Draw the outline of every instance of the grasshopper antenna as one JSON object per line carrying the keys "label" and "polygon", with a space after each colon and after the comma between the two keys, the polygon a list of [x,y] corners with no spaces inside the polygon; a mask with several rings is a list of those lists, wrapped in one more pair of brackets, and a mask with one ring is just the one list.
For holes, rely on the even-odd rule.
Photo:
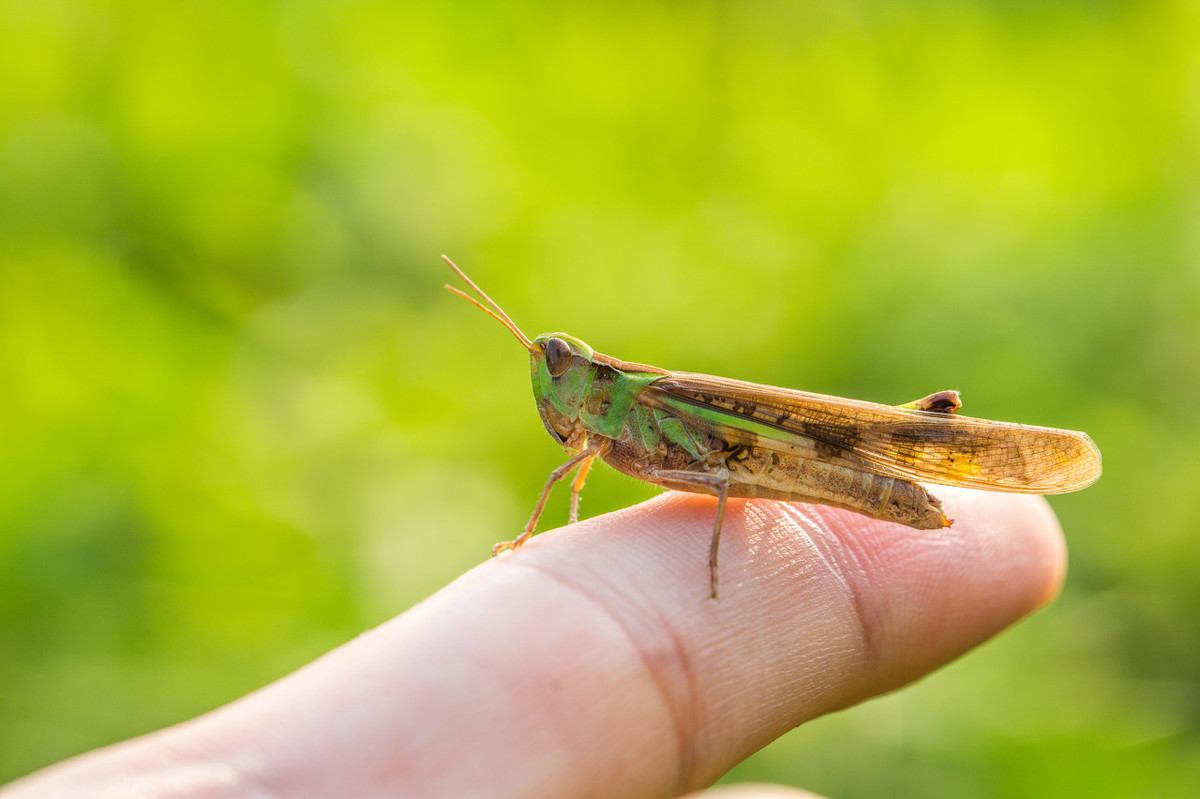
{"label": "grasshopper antenna", "polygon": [[461,278],[492,307],[490,308],[481,303],[469,295],[453,286],[445,283],[445,288],[471,303],[504,325],[522,344],[528,351],[533,352],[534,348],[531,341],[496,303],[465,274],[449,257],[443,254],[442,258],[454,271]]}

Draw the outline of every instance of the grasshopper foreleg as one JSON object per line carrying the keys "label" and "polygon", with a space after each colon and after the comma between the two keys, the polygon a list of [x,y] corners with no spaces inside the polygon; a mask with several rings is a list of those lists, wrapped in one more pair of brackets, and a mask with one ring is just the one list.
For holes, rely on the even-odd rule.
{"label": "grasshopper foreleg", "polygon": [[717,506],[710,551],[710,569],[711,597],[715,600],[718,596],[718,549],[730,484],[729,470],[722,466],[711,472],[693,472],[678,470],[658,470],[649,475],[654,482],[688,491],[713,495],[717,497]]}
{"label": "grasshopper foreleg", "polygon": [[536,506],[522,533],[512,541],[498,543],[493,546],[493,557],[506,550],[519,548],[531,537],[541,516],[550,493],[555,484],[564,478],[574,469],[581,464],[580,475],[573,484],[571,522],[575,521],[577,516],[578,498],[587,471],[595,457],[602,455],[612,443],[606,438],[596,438],[589,441],[587,446],[553,471],[549,477]]}
{"label": "grasshopper foreleg", "polygon": [[575,524],[578,520],[578,511],[580,496],[588,473],[594,461],[595,455],[583,460],[580,466],[575,480],[572,485],[572,492],[570,510],[568,524]]}

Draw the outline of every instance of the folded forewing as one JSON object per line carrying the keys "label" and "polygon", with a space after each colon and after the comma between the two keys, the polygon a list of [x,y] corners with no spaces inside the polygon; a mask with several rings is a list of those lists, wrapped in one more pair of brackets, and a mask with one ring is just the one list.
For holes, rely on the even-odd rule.
{"label": "folded forewing", "polygon": [[1088,436],[1080,432],[985,420],[945,413],[914,410],[691,373],[670,373],[644,389],[646,399],[733,443],[792,450],[811,441],[815,456],[902,479],[1014,492],[1060,493],[1081,489],[1098,479],[1101,469],[1100,453]]}

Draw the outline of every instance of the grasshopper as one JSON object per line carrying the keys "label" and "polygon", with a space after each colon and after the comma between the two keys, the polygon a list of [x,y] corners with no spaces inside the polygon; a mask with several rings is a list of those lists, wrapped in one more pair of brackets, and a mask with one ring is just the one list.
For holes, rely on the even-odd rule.
{"label": "grasshopper", "polygon": [[493,555],[519,548],[532,536],[553,486],[577,470],[572,486],[569,523],[577,522],[580,492],[596,457],[629,476],[666,488],[715,496],[717,503],[709,556],[711,598],[718,597],[718,550],[727,498],[758,498],[826,504],[917,529],[939,529],[950,525],[939,500],[916,481],[1006,492],[1056,495],[1085,488],[1101,476],[1101,454],[1092,440],[1081,432],[957,416],[961,403],[958,391],[941,391],[897,407],[621,361],[593,350],[588,344],[566,333],[549,333],[530,340],[495,302],[445,255],[443,259],[484,302],[448,284],[447,288],[502,323],[530,353],[532,385],[539,413],[547,431],[571,456],[550,475],[527,525],[516,539],[494,545]]}

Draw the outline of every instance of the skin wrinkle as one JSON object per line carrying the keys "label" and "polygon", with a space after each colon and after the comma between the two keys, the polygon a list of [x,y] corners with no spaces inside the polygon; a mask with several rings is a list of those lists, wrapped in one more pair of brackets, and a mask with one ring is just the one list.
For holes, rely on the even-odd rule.
{"label": "skin wrinkle", "polygon": [[[645,601],[631,607],[631,617],[635,618],[652,611],[661,628],[667,631],[680,654],[679,662],[687,687],[686,698],[679,703],[689,709],[690,725],[680,722],[684,743],[690,743],[681,759],[681,769],[677,792],[692,790],[697,785],[708,784],[710,777],[699,780],[696,768],[699,751],[715,752],[712,736],[705,734],[710,725],[702,720],[709,715],[720,716],[720,708],[709,702],[702,702],[695,676],[698,669],[690,667],[696,660],[686,658],[683,642],[688,636],[681,636],[671,621],[679,607],[668,608],[661,605],[657,597],[645,594]],[[665,560],[675,561],[674,546],[668,542],[680,533],[678,525],[663,526],[652,522],[659,514],[645,506],[646,510],[631,509],[633,517],[643,524],[650,522],[642,537],[649,542],[662,541],[658,554]],[[705,532],[699,540],[705,540],[715,504],[715,498],[683,492],[667,491],[658,500],[687,507],[699,523],[698,529]],[[707,563],[697,559],[694,578],[707,577]],[[692,597],[692,578],[680,576],[688,603]],[[718,643],[710,642],[706,649],[717,651],[725,636],[719,631],[713,631]],[[726,528],[734,533],[725,540],[730,543],[743,538],[738,532],[738,525]],[[622,598],[630,596],[628,590],[614,589],[614,595]],[[688,608],[678,618],[692,620],[692,608]],[[646,640],[657,640],[658,635],[648,634]],[[706,593],[700,601],[705,604],[710,601]],[[634,581],[633,586],[641,586],[641,581]],[[676,576],[685,572],[675,571]],[[703,747],[700,739],[704,735]]]}
{"label": "skin wrinkle", "polygon": [[[216,797],[230,795],[226,792],[231,787],[235,789],[238,795],[247,799],[275,799],[287,795],[279,787],[271,784],[260,775],[251,773],[244,769],[238,768],[234,770],[232,783],[220,783],[215,786],[216,790],[212,795]],[[194,797],[198,796],[193,791],[189,790],[179,796]]]}
{"label": "skin wrinkle", "polygon": [[[118,770],[103,759],[106,754],[123,749],[129,751],[132,742],[127,742],[83,756],[77,764],[82,770],[57,786],[55,795],[77,796],[94,796],[100,799],[134,796],[142,796],[169,799],[176,796],[197,799],[235,796],[247,799],[274,799],[295,794],[265,781],[245,768],[198,754],[198,748],[190,744],[179,744],[171,737],[158,740],[150,749],[135,753],[133,768],[127,764]],[[94,769],[116,775],[108,787],[98,789],[93,782]]]}
{"label": "skin wrinkle", "polygon": [[[742,651],[734,657],[738,664],[726,662],[722,669],[726,681],[731,679],[746,686],[759,685],[758,689],[746,688],[746,695],[736,694],[721,697],[716,706],[700,705],[691,662],[685,662],[684,679],[688,680],[688,700],[693,709],[692,716],[706,707],[717,717],[728,711],[735,717],[745,716],[745,702],[753,703],[762,692],[787,694],[778,674],[768,679],[761,668],[764,660],[792,664],[799,679],[790,681],[796,691],[809,697],[807,701],[818,704],[818,697],[828,692],[829,686],[812,680],[811,674],[828,671],[820,665],[828,661],[856,660],[857,637],[852,633],[838,636],[832,644],[815,648],[798,644],[793,658],[779,651],[780,635],[769,631],[759,639],[761,654],[750,655],[743,640],[739,645]],[[795,553],[798,547],[782,543],[795,539],[796,522],[785,515],[791,508],[775,501],[732,500],[722,549],[724,574],[735,574],[745,567],[744,558],[755,559],[753,552],[763,561],[749,571],[759,574],[764,565],[781,561],[785,552]],[[687,507],[701,523],[699,529],[706,530],[711,516],[711,498],[669,491],[660,500]],[[684,768],[681,785],[685,788],[695,780],[694,767],[683,759],[701,750],[697,737],[706,729],[694,717],[691,726],[681,722],[684,744],[689,743],[687,732],[692,734],[691,748],[680,758]],[[760,579],[755,578],[744,584],[739,581],[727,581],[720,604],[737,603],[739,590],[753,595],[759,591]],[[727,662],[731,655],[724,643],[731,634],[728,624],[753,624],[745,618],[726,615],[724,630],[714,631],[720,639],[715,642],[714,654]],[[852,603],[847,599],[844,604],[847,612],[817,612],[816,619],[825,618],[837,630],[855,625]],[[643,544],[658,541],[666,541],[679,533],[678,526],[642,530],[637,534]],[[745,718],[741,723],[758,728],[766,735],[763,744],[787,727],[779,728],[760,713],[758,722]],[[809,565],[811,557],[805,556],[796,561],[809,576],[818,579],[823,574],[836,572],[829,563],[825,567]],[[659,612],[658,599],[631,606],[629,617],[636,620],[645,615],[647,606]],[[821,606],[842,606],[837,598],[845,592],[835,587],[831,593],[822,592]],[[626,625],[633,641],[656,641],[662,637],[658,632],[639,635],[634,627]],[[769,601],[790,602],[788,592],[776,592]],[[613,587],[613,595],[619,598],[628,597],[628,589]],[[749,613],[766,612],[766,605],[748,607]],[[630,515],[640,521],[643,514],[629,508]],[[673,630],[665,620],[660,619],[661,629]],[[786,580],[786,570],[776,570],[775,575]],[[664,546],[659,553],[665,555],[672,551],[672,547]],[[720,706],[730,702],[735,703],[729,709]],[[586,530],[576,529],[573,534],[583,534]],[[756,542],[761,542],[768,547],[764,550]],[[811,545],[803,551],[813,552]]]}
{"label": "skin wrinkle", "polygon": [[[867,607],[857,580],[863,580],[864,571],[860,554],[844,540],[835,534],[823,516],[789,503],[785,505],[787,515],[794,521],[799,531],[803,533],[812,551],[816,553],[846,597],[852,610],[859,656],[868,669],[877,663],[879,655],[879,644],[877,636],[873,632],[875,625],[868,620]],[[840,558],[832,556],[835,552],[857,567],[852,575],[839,565]],[[814,529],[819,535],[813,534]]]}
{"label": "skin wrinkle", "polygon": [[[819,697],[827,693],[827,686],[814,685],[810,674],[827,672],[824,662],[847,662],[869,669],[877,655],[879,646],[865,609],[871,605],[864,600],[859,585],[843,567],[839,553],[847,551],[842,540],[828,524],[823,513],[834,509],[813,510],[812,506],[768,500],[749,500],[746,505],[747,515],[756,520],[756,535],[775,543],[763,554],[766,561],[781,564],[770,573],[785,583],[781,596],[808,597],[812,592],[805,586],[795,589],[797,580],[818,587],[819,601],[825,610],[816,615],[829,621],[836,634],[825,639],[825,645],[818,649],[802,646],[795,651],[792,663],[803,661],[810,676],[795,690],[807,696],[806,703],[814,707],[824,706]],[[812,714],[818,715],[843,705],[838,703]],[[817,624],[816,617],[806,623]]]}
{"label": "skin wrinkle", "polygon": [[[286,791],[268,779],[256,768],[249,767],[245,761],[211,763],[204,768],[208,788],[214,789],[212,796],[227,796],[230,789],[236,790],[238,796],[248,799],[275,799],[286,795]],[[179,762],[187,762],[191,753],[188,746],[176,746],[170,738],[163,741],[165,751],[170,754],[172,759],[178,758]],[[179,796],[200,797],[208,794],[196,793],[197,786],[189,786],[184,790],[179,791]]]}
{"label": "skin wrinkle", "polygon": [[[661,614],[656,614],[659,629],[671,644],[669,651],[657,646],[644,646],[632,624],[625,621],[591,592],[585,590],[586,584],[572,584],[554,571],[539,564],[526,562],[518,565],[549,579],[584,600],[598,611],[599,615],[611,621],[627,639],[660,698],[676,740],[677,764],[673,790],[676,794],[693,789],[697,758],[693,743],[700,727],[693,711],[699,706],[685,648],[680,644],[680,638]],[[673,674],[684,674],[682,700],[675,698],[679,691],[672,691],[665,681]],[[692,716],[690,731],[688,722],[684,720],[685,716]],[[672,665],[668,668],[661,667],[664,660]],[[649,641],[662,640],[651,636],[646,636]],[[657,652],[656,656],[650,655],[651,651]]]}
{"label": "skin wrinkle", "polygon": [[[855,515],[836,509],[783,505],[793,530],[808,539],[807,551],[816,556],[795,560],[832,575],[854,612],[842,619],[847,635],[843,645],[857,636],[859,647],[854,663],[856,672],[863,678],[862,684],[844,696],[836,707],[845,707],[875,693],[905,684],[927,667],[920,661],[909,662],[909,646],[895,647],[915,633],[924,642],[958,626],[961,615],[954,605],[942,606],[930,599],[947,583],[975,584],[981,575],[978,566],[966,573],[967,565],[949,561],[959,573],[950,575],[928,571],[945,560],[936,550],[964,545],[962,531],[935,531],[925,534],[903,530],[900,537],[891,535],[889,529],[878,529],[878,522],[859,522]],[[896,585],[902,603],[918,616],[908,619],[913,634],[896,625],[910,614],[898,606],[882,603],[872,590],[872,584],[890,585],[898,574],[915,571],[919,580],[904,591],[903,584]],[[995,548],[995,539],[978,540],[983,531],[965,540],[986,549],[974,557],[984,563],[997,559],[986,557]],[[878,684],[869,679],[871,673],[895,668],[897,679]],[[953,498],[961,507],[975,492],[963,491]],[[989,639],[995,631],[983,631],[973,643]],[[1004,604],[1019,607],[1024,605],[1019,596]],[[1005,562],[1008,556],[1001,552],[1000,562]],[[834,534],[832,529],[843,529],[842,534]],[[1048,556],[1039,554],[1038,563]],[[835,645],[835,650],[851,651]],[[893,645],[885,652],[888,641]]]}
{"label": "skin wrinkle", "polygon": [[[846,635],[838,637],[838,646],[828,647],[830,652],[837,651],[858,660],[862,659],[866,650],[874,646],[864,609],[866,604],[857,585],[840,562],[839,552],[843,550],[841,537],[834,533],[823,513],[835,510],[826,508],[814,512],[812,505],[771,500],[746,500],[745,517],[753,521],[747,538],[769,542],[765,550],[750,542],[746,548],[762,558],[759,567],[769,566],[771,576],[795,584],[795,580],[818,581],[823,589],[827,584],[832,590],[828,593],[822,590],[821,603],[829,609],[821,615],[847,627]],[[739,518],[735,506],[731,505],[734,521]],[[809,593],[801,586],[801,597]],[[844,646],[852,640],[853,646]],[[842,606],[846,612],[837,611]]]}
{"label": "skin wrinkle", "polygon": [[[757,576],[745,583],[729,581],[720,601],[737,604],[741,598],[754,603],[738,613],[763,614],[770,618],[781,611],[772,604],[785,606],[784,614],[793,615],[797,612],[796,601],[811,598],[810,609],[799,612],[807,617],[803,624],[820,626],[812,635],[779,649],[791,639],[766,626],[762,634],[740,642],[736,653],[725,652],[725,678],[744,687],[722,700],[723,704],[734,703],[724,710],[716,708],[717,717],[727,711],[764,736],[762,744],[796,724],[778,725],[782,719],[765,709],[772,704],[765,696],[779,694],[787,706],[795,703],[797,696],[803,697],[802,704],[825,708],[812,715],[834,708],[833,703],[822,699],[833,687],[814,676],[838,672],[847,663],[861,663],[862,636],[854,599],[835,561],[811,540],[816,529],[825,536],[835,537],[818,514],[812,518],[789,505],[775,501],[731,500],[727,529],[722,566],[725,574],[745,570]],[[746,703],[767,703],[748,719],[745,713]],[[774,662],[782,669],[770,677],[765,674],[763,664]],[[739,615],[735,623],[755,627],[754,619]],[[815,594],[802,584],[810,582]],[[824,643],[814,646],[815,639]],[[741,549],[741,557],[733,557]]]}
{"label": "skin wrinkle", "polygon": [[[853,576],[864,585],[864,598],[872,597],[869,587],[872,583],[891,586],[891,602],[881,602],[876,591],[875,601],[864,601],[862,613],[866,628],[873,631],[876,642],[869,653],[871,660],[865,664],[865,673],[906,673],[917,665],[903,667],[910,648],[903,643],[917,638],[921,640],[937,639],[941,636],[933,629],[952,630],[957,626],[958,613],[955,607],[928,600],[939,595],[947,576],[927,569],[946,562],[936,550],[962,543],[957,532],[899,530],[899,538],[888,535],[889,531],[867,526],[848,525],[851,533],[838,539],[848,558],[853,558],[863,567]],[[848,695],[843,707],[879,692],[880,686],[872,683],[864,686],[862,695]],[[918,576],[917,581],[899,585],[893,583],[895,575],[905,573]],[[954,583],[971,584],[972,573],[957,574]],[[893,687],[907,683],[911,677],[904,677],[894,682]],[[892,641],[894,646],[885,650],[881,641]],[[952,569],[964,568],[951,559]]]}
{"label": "skin wrinkle", "polygon": [[[700,778],[696,769],[699,751],[707,751],[712,758],[721,737],[708,734],[709,724],[701,721],[710,715],[719,718],[723,714],[722,702],[700,701],[700,690],[695,681],[696,669],[691,668],[682,643],[688,636],[680,636],[671,621],[680,607],[669,608],[662,606],[656,597],[645,594],[645,600],[631,608],[631,617],[636,618],[651,610],[662,629],[666,630],[680,653],[680,661],[687,686],[686,699],[679,703],[689,709],[691,741],[681,758],[682,769],[677,791],[694,790],[696,785],[707,785],[716,775]],[[647,526],[639,535],[644,543],[663,542],[655,548],[662,559],[673,562],[679,557],[673,544],[667,543],[680,534],[679,524],[663,525],[654,522],[660,515],[660,510],[651,508],[650,502],[624,510],[636,523]],[[743,550],[742,557],[750,557],[755,535],[774,525],[772,521],[747,530],[746,518],[735,512],[732,519],[727,519],[722,545],[726,572],[736,569],[734,556],[740,546]],[[651,501],[673,504],[695,515],[696,528],[704,533],[698,539],[706,542],[716,498],[686,492],[668,491]],[[683,582],[687,601],[691,601],[692,578],[708,577],[707,563],[697,559],[695,575],[683,577],[686,571],[672,570]],[[714,637],[705,648],[718,656],[727,637],[728,629],[711,633]],[[745,587],[741,581],[728,581],[723,590],[734,591]],[[730,500],[731,509],[742,503],[747,510],[754,507],[745,500]],[[629,597],[629,590],[613,588],[615,597]],[[688,724],[681,722],[680,726],[686,744]],[[691,619],[689,607],[680,618]],[[711,602],[705,592],[701,603]],[[657,635],[647,635],[647,640],[656,640]],[[634,581],[633,586],[640,587],[642,581]],[[698,557],[706,550],[697,550]]]}

